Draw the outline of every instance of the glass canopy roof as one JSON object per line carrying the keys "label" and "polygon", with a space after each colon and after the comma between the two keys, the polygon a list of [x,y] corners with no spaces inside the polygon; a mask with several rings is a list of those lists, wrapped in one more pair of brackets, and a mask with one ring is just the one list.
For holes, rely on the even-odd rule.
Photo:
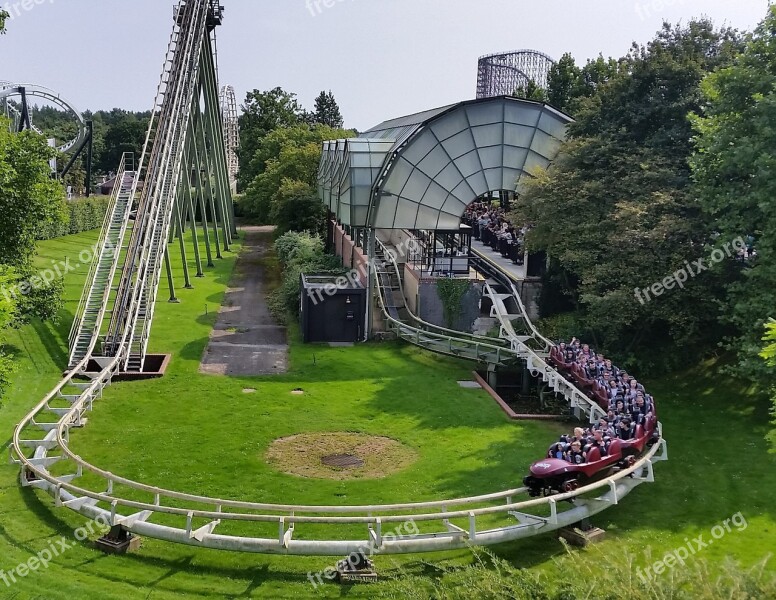
{"label": "glass canopy roof", "polygon": [[515,190],[520,180],[536,167],[547,167],[556,157],[571,118],[546,104],[509,97],[501,97],[465,102],[385,122],[365,132],[358,138],[325,142],[318,177],[319,196],[342,224],[358,227],[426,229],[457,229],[467,206],[481,196],[492,191]]}

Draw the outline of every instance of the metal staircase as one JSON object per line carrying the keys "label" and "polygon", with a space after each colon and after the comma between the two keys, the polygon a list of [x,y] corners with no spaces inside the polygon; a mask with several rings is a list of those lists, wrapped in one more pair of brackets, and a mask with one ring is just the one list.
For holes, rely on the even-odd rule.
{"label": "metal staircase", "polygon": [[116,273],[126,232],[129,224],[133,201],[136,175],[134,163],[134,154],[125,152],[117,174],[100,239],[97,244],[85,287],[75,317],[69,338],[71,351],[67,368],[72,369],[91,353],[95,346]]}

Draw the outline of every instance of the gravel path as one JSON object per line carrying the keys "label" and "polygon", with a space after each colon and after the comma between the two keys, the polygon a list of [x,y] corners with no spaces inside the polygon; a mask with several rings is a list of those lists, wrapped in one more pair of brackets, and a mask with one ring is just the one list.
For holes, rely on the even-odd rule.
{"label": "gravel path", "polygon": [[237,261],[232,279],[228,288],[200,367],[200,372],[214,375],[245,376],[275,374],[286,372],[288,367],[288,346],[286,329],[276,323],[269,310],[265,299],[264,274],[261,260],[272,244],[272,227],[246,227],[241,229],[244,240],[243,247]]}

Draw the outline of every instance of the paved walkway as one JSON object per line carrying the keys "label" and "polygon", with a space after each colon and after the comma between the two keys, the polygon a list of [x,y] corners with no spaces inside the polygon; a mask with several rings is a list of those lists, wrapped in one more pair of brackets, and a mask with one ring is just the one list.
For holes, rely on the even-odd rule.
{"label": "paved walkway", "polygon": [[264,272],[261,260],[272,244],[272,227],[247,227],[240,230],[243,237],[243,248],[239,256],[216,323],[200,366],[200,372],[215,375],[246,376],[284,373],[288,367],[288,349],[286,329],[276,323],[268,309],[265,297]]}
{"label": "paved walkway", "polygon": [[517,281],[522,281],[526,279],[526,267],[515,265],[511,260],[503,258],[499,252],[493,251],[490,247],[486,246],[479,241],[473,239],[472,244],[472,249],[474,253],[489,261],[508,273]]}

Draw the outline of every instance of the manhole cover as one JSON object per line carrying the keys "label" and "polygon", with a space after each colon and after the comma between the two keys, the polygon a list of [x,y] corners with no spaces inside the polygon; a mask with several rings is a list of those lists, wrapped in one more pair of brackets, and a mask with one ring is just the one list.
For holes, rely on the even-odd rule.
{"label": "manhole cover", "polygon": [[331,467],[350,469],[363,467],[365,465],[365,461],[353,455],[347,454],[335,454],[326,456],[321,459],[322,464]]}

